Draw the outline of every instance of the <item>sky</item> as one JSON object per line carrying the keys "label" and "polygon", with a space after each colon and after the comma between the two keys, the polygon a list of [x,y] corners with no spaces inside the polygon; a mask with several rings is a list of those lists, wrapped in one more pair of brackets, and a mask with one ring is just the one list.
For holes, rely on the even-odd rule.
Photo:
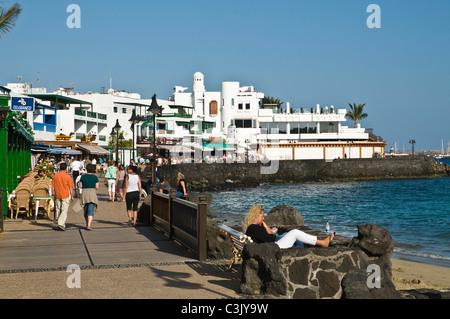
{"label": "sky", "polygon": [[[275,1],[257,0],[163,0],[154,1],[42,0],[1,0],[0,6],[8,7],[17,1],[23,9],[13,31],[0,39],[0,85],[17,81],[18,75],[35,86],[39,75],[39,86],[51,91],[59,87],[75,86],[75,92],[100,92],[102,87],[109,88],[111,79],[113,89],[139,93],[143,99],[156,94],[159,99],[168,99],[176,85],[192,88],[192,75],[198,71],[204,73],[207,91],[219,91],[223,81],[239,81],[241,86],[254,85],[255,90],[289,103],[292,108],[324,106],[349,109],[349,103],[365,104],[366,119],[360,121],[362,127],[371,128],[388,143],[386,150],[396,145],[398,151],[411,150],[410,140],[415,140],[415,150],[439,150],[443,140],[445,150],[450,139],[450,1],[442,0],[281,0]],[[73,19],[75,11],[66,9],[74,3],[80,8],[79,19]],[[69,28],[67,20],[80,23],[80,28]],[[379,28],[370,28],[367,20],[379,23]],[[367,10],[370,4],[378,4],[379,11]],[[346,125],[352,127],[353,123],[348,119]]]}

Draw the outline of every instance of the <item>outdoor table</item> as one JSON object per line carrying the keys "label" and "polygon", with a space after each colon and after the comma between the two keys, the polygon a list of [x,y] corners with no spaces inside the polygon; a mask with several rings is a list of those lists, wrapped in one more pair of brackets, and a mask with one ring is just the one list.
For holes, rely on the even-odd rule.
{"label": "outdoor table", "polygon": [[51,200],[52,198],[52,196],[34,196],[33,199],[36,200],[35,218],[35,220],[36,224],[37,223],[37,219],[39,207],[39,204],[40,200],[47,200],[45,199]]}

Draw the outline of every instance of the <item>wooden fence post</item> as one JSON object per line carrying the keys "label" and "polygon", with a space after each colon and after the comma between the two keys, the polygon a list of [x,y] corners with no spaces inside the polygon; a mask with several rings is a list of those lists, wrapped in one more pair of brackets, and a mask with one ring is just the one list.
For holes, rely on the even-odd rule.
{"label": "wooden fence post", "polygon": [[173,232],[172,228],[173,212],[173,207],[172,202],[175,198],[176,200],[176,193],[175,189],[171,188],[169,194],[169,202],[168,209],[169,211],[168,215],[169,221],[168,219],[169,225],[169,238],[172,239]]}
{"label": "wooden fence post", "polygon": [[198,259],[202,261],[207,259],[207,246],[206,237],[207,239],[206,232],[206,225],[207,205],[205,196],[200,196],[199,199],[197,214],[197,223],[198,255]]}
{"label": "wooden fence post", "polygon": [[154,222],[153,214],[154,204],[154,196],[153,194],[157,191],[155,185],[152,185],[151,189],[150,190],[150,198],[151,196],[150,203],[150,209],[149,224],[152,226]]}

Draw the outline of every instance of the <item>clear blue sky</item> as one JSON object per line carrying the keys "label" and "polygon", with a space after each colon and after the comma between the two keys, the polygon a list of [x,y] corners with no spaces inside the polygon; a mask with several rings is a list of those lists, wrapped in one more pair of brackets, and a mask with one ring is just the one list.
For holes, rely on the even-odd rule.
{"label": "clear blue sky", "polygon": [[[348,103],[366,103],[365,111],[370,115],[360,123],[363,127],[372,128],[392,146],[397,142],[398,149],[411,150],[410,139],[416,139],[416,149],[440,149],[443,138],[445,149],[450,138],[450,1],[384,0],[344,0],[281,0],[277,1],[251,0],[107,1],[85,0],[2,0],[2,6],[8,7],[17,1],[24,8],[13,31],[0,41],[0,84],[17,81],[17,75],[22,75],[23,81],[35,83],[39,72],[40,86],[52,90],[75,83],[75,92],[100,91],[102,87],[109,88],[109,73],[112,77],[114,89],[140,93],[143,98],[150,98],[154,92],[159,98],[167,99],[176,84],[192,88],[192,75],[197,71],[203,72],[207,91],[218,91],[222,81],[239,81],[243,85],[253,85],[257,90],[291,103],[291,107],[311,107],[317,104],[348,108]],[[369,29],[365,23],[370,14],[365,11],[371,2],[381,7],[381,29]],[[81,29],[69,29],[65,23],[70,14],[65,10],[73,2],[81,7]]]}

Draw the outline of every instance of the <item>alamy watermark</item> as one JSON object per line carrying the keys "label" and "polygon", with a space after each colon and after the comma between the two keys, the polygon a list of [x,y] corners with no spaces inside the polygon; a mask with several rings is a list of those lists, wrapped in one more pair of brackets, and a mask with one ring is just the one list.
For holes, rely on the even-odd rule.
{"label": "alamy watermark", "polygon": [[78,28],[76,29],[81,28],[81,9],[79,5],[75,4],[69,4],[71,5],[67,6],[66,12],[71,14],[67,17],[66,24],[69,29]]}
{"label": "alamy watermark", "polygon": [[381,288],[381,273],[380,266],[376,264],[370,264],[367,268],[366,272],[370,273],[370,274],[367,279],[366,283],[368,288],[370,289],[377,288]]}
{"label": "alamy watermark", "polygon": [[377,29],[381,28],[381,9],[379,5],[375,4],[371,4],[367,7],[366,11],[367,13],[371,13],[367,18],[366,23],[367,27],[371,29],[377,28]]}
{"label": "alamy watermark", "polygon": [[66,284],[68,288],[81,288],[81,270],[79,266],[80,265],[72,264],[68,266],[66,271],[70,273],[71,273],[68,277],[66,281]]}
{"label": "alamy watermark", "polygon": [[234,147],[230,148],[214,148],[214,143],[207,144],[203,144],[203,139],[200,137],[194,137],[192,145],[195,145],[193,158],[185,155],[183,146],[187,144],[180,143],[175,145],[174,149],[170,151],[171,159],[176,161],[178,160],[183,161],[187,160],[196,163],[261,163],[260,170],[260,174],[266,175],[271,174],[277,174],[279,167],[279,139],[265,138],[259,140],[259,144],[265,145],[263,149],[271,153],[268,155],[259,154],[258,149],[248,145],[246,148],[245,152],[237,153],[238,148],[236,144],[226,145]]}

